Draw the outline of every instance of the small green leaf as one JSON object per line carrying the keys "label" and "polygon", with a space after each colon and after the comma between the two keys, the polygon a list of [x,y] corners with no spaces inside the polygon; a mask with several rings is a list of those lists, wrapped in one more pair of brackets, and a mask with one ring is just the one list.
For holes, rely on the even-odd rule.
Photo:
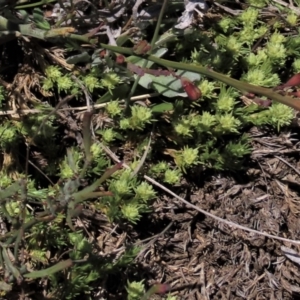
{"label": "small green leaf", "polygon": [[75,64],[82,63],[86,63],[91,61],[91,56],[86,52],[82,52],[82,53],[72,56],[71,56],[65,61],[69,64]]}
{"label": "small green leaf", "polygon": [[162,113],[166,111],[169,111],[174,110],[174,105],[171,103],[165,102],[167,103],[163,103],[156,105],[154,105],[151,109],[153,113]]}
{"label": "small green leaf", "polygon": [[[132,63],[136,65],[141,67],[145,67],[144,64],[146,61],[147,63],[147,64],[146,68],[150,68],[154,63],[145,59],[135,56],[129,56],[127,59],[127,61]],[[169,50],[166,48],[160,48],[156,50],[155,50],[152,55],[156,57],[161,57]]]}
{"label": "small green leaf", "polygon": [[0,290],[3,291],[8,292],[12,290],[12,285],[5,283],[7,282],[1,281],[0,282]]}
{"label": "small green leaf", "polygon": [[122,84],[114,88],[110,93],[109,91],[107,92],[97,100],[97,104],[109,102],[111,100],[121,99],[124,98],[129,91],[130,90],[130,86],[127,84]]}
{"label": "small green leaf", "polygon": [[[155,76],[146,73],[139,79],[139,84],[148,90],[152,86],[156,91],[165,96],[170,98],[179,96],[183,97],[187,97],[187,94],[184,92],[182,92],[182,84],[180,79],[178,79],[171,75],[169,76]],[[188,71],[177,71],[176,74],[181,77],[184,77],[191,81],[199,81],[201,78],[200,74]]]}
{"label": "small green leaf", "polygon": [[9,187],[5,189],[1,190],[0,191],[0,203],[5,202],[8,200],[6,199],[12,196],[17,193],[20,189],[20,187],[19,182],[15,182]]}
{"label": "small green leaf", "polygon": [[51,29],[51,25],[45,20],[44,14],[42,10],[38,8],[34,8],[33,13],[33,20],[35,24],[38,28],[46,30],[50,30]]}
{"label": "small green leaf", "polygon": [[36,23],[36,21],[40,21],[40,22],[44,20],[44,15],[42,10],[38,8],[34,8],[33,11],[33,19]]}

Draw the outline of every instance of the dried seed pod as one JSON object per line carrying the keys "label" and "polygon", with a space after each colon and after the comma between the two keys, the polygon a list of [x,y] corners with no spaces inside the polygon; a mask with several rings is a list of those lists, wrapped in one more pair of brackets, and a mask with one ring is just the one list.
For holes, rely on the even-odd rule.
{"label": "dried seed pod", "polygon": [[202,94],[199,88],[192,82],[187,78],[186,77],[182,77],[180,78],[182,86],[187,94],[190,100],[196,101],[197,100],[202,96]]}
{"label": "dried seed pod", "polygon": [[125,57],[121,54],[120,54],[116,56],[116,63],[120,65],[124,64],[125,60]]}
{"label": "dried seed pod", "polygon": [[99,54],[100,58],[104,58],[106,55],[106,50],[104,49],[100,51]]}

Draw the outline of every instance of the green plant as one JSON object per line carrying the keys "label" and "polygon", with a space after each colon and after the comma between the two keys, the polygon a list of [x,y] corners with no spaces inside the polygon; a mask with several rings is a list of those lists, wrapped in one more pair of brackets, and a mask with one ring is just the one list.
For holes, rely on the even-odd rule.
{"label": "green plant", "polygon": [[[113,195],[112,190],[116,193],[114,197],[124,196],[127,192],[116,189],[116,181],[112,180],[110,185],[112,189],[107,192],[97,190],[101,184],[120,168],[121,164],[116,165],[105,170],[108,164],[107,160],[103,160],[103,154],[95,144],[91,147],[91,136],[90,131],[84,128],[84,153],[73,148],[67,150],[65,158],[60,165],[60,180],[56,185],[43,189],[37,188],[34,180],[26,180],[26,176],[20,174],[16,182],[2,172],[0,185],[1,215],[12,223],[11,231],[1,237],[1,246],[0,261],[7,274],[10,283],[21,280],[22,275],[26,278],[39,278],[47,275],[50,280],[52,290],[55,295],[60,295],[65,299],[71,299],[83,293],[88,293],[90,289],[90,283],[102,277],[109,272],[114,272],[120,267],[128,266],[139,249],[135,247],[126,250],[122,257],[114,262],[94,255],[92,244],[84,237],[80,231],[75,231],[71,219],[80,213],[84,202],[107,195]],[[135,194],[133,201],[128,198],[128,203],[124,202],[123,207],[117,205],[111,209],[122,216],[121,211],[127,210],[127,214],[122,214],[132,222],[136,221],[137,216],[132,214],[132,210],[135,211],[134,202],[138,210],[136,214],[140,215],[140,209],[143,205],[138,203],[145,203],[155,196],[151,186],[145,184],[132,181],[130,190]],[[29,234],[29,238],[26,245],[26,251],[30,259],[25,267],[19,260],[22,235]],[[49,249],[55,250],[55,257],[59,255],[70,248],[75,250],[69,252],[67,260],[58,260],[48,268],[49,261],[54,259],[49,256]],[[37,214],[31,214],[25,203],[33,203],[42,210]],[[12,244],[14,244],[13,250],[14,258],[17,263],[13,265],[8,255]],[[120,172],[118,180],[129,180],[130,173]],[[88,173],[91,177],[87,185],[81,189],[81,182]],[[91,114],[85,114],[85,125],[89,128]],[[70,268],[69,272],[69,280],[59,271]],[[92,179],[95,174],[103,173],[101,177],[96,180]],[[69,227],[65,227],[64,218]],[[28,269],[35,270],[28,273]],[[50,221],[52,226],[47,225]],[[88,254],[89,259],[85,259]],[[76,261],[81,261],[78,265]]]}
{"label": "green plant", "polygon": [[[5,273],[1,274],[1,288],[5,293],[12,289],[14,284],[47,276],[49,283],[47,293],[58,298],[71,299],[89,294],[97,280],[129,266],[138,252],[139,247],[128,247],[122,256],[109,258],[95,255],[95,246],[80,229],[74,226],[74,220],[86,207],[105,214],[111,222],[137,224],[142,215],[151,211],[151,203],[158,193],[140,175],[148,174],[170,185],[180,185],[183,176],[207,169],[238,172],[245,166],[244,162],[251,152],[251,138],[245,133],[253,125],[275,128],[278,132],[295,118],[293,109],[299,110],[299,75],[291,76],[300,71],[300,38],[293,35],[287,25],[297,26],[298,16],[289,10],[280,18],[286,21],[275,19],[267,23],[260,11],[269,1],[247,0],[248,5],[239,16],[225,15],[218,21],[203,28],[178,30],[163,17],[167,1],[163,2],[155,30],[150,27],[138,33],[145,39],[136,42],[136,37],[123,32],[113,43],[105,43],[98,33],[103,23],[87,32],[75,15],[77,9],[72,1],[69,8],[64,7],[66,15],[54,24],[48,22],[39,7],[53,0],[31,3],[18,3],[16,7],[0,6],[7,13],[0,16],[0,42],[4,43],[19,36],[27,61],[32,61],[38,78],[36,84],[15,84],[14,89],[22,91],[11,99],[12,91],[0,86],[0,105],[5,108],[16,102],[23,109],[38,110],[38,114],[24,113],[18,118],[2,118],[0,126],[0,148],[5,160],[0,176],[0,215],[9,225],[10,230],[0,237],[0,263]],[[166,289],[165,285],[156,285],[146,292],[143,281],[127,282],[128,299],[138,299]],[[128,170],[121,169],[122,163],[113,166],[103,150],[105,145],[119,150],[126,161],[134,161]],[[77,115],[66,112],[93,100],[102,106],[95,115],[89,112]],[[51,44],[62,53],[52,52],[44,47]],[[31,91],[41,101],[33,102],[30,96]],[[97,127],[92,142],[91,123]],[[62,23],[71,21],[72,27],[60,27]],[[147,100],[132,98],[147,94]],[[7,80],[6,73],[1,71],[1,75]],[[281,86],[287,77],[293,77]],[[292,70],[285,69],[288,62]],[[78,130],[82,126],[82,138]]]}
{"label": "green plant", "polygon": [[139,282],[134,281],[132,282],[128,282],[127,285],[126,289],[128,293],[127,299],[130,300],[140,300],[144,293],[145,293],[145,289],[143,281]]}

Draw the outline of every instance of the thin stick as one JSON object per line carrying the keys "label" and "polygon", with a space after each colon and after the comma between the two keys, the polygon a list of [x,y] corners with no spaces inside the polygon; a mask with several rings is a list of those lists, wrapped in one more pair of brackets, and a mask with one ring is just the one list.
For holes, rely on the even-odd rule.
{"label": "thin stick", "polygon": [[[212,214],[192,204],[176,194],[150,177],[146,175],[142,176],[149,182],[158,187],[179,200],[186,204],[187,206],[192,208],[200,212],[205,215],[214,219],[220,222],[239,229],[249,232],[264,236],[270,238],[282,241],[300,245],[300,241],[288,239],[269,234],[252,229],[243,226],[227,220],[223,219]],[[120,161],[116,156],[110,149],[103,145],[102,146],[102,147],[107,154],[114,160],[117,162],[121,162]],[[124,163],[123,162],[123,166],[128,169],[130,169],[130,167]]]}
{"label": "thin stick", "polygon": [[[48,107],[50,108],[36,109],[18,109],[12,110],[0,111],[0,116],[3,115],[24,114],[35,113],[39,113],[47,111],[53,111],[53,107]],[[137,96],[131,97],[130,100],[132,101],[136,101],[145,99],[155,97],[159,95],[159,93],[151,93],[149,94],[145,94]],[[87,110],[89,106],[82,106],[80,107],[72,107],[64,108],[56,110],[56,112],[67,111],[78,111]],[[103,107],[107,106],[108,103],[103,103],[99,104],[94,104],[93,107],[95,109],[103,108]],[[119,103],[124,103],[124,100],[120,100]]]}
{"label": "thin stick", "polygon": [[300,171],[297,169],[292,165],[282,158],[278,156],[274,155],[274,157],[275,157],[283,162],[291,168],[300,176]]}
{"label": "thin stick", "polygon": [[285,242],[289,242],[295,244],[300,244],[300,241],[293,240],[280,237],[269,234],[252,229],[243,226],[227,220],[223,219],[212,214],[190,203],[181,197],[177,195],[170,190],[153,179],[145,175],[144,178],[148,181],[152,183],[154,185],[160,188],[184,203],[188,206],[204,214],[205,215],[210,217],[218,221],[228,225],[231,226],[235,227],[242,230],[261,235],[270,238],[283,241]]}

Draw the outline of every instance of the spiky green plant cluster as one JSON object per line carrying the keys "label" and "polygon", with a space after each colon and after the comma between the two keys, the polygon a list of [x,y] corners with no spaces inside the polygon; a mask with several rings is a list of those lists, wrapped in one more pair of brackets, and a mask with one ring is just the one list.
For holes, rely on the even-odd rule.
{"label": "spiky green plant cluster", "polygon": [[[112,173],[109,169],[105,171],[108,161],[104,159],[104,155],[99,146],[94,144],[91,148],[92,159],[86,169],[84,162],[86,158],[78,149],[70,149],[60,165],[60,181],[55,185],[41,190],[33,180],[26,180],[26,176],[19,174],[19,180],[13,179],[2,172],[0,178],[0,216],[6,219],[12,224],[11,231],[1,237],[1,247],[8,250],[14,243],[14,258],[18,261],[21,244],[21,238],[23,234],[28,235],[26,243],[27,267],[19,269],[11,265],[10,260],[0,251],[0,262],[13,283],[19,272],[28,273],[28,269],[33,270],[42,269],[28,274],[34,278],[49,276],[50,282],[49,291],[59,297],[66,299],[73,299],[77,296],[87,294],[92,289],[91,283],[108,275],[109,273],[128,266],[139,251],[136,247],[128,248],[123,255],[116,261],[106,258],[102,258],[94,254],[93,246],[80,231],[74,231],[71,218],[80,212],[80,204],[84,201],[91,201],[95,198],[99,198],[99,202],[113,211],[110,215],[125,218],[132,222],[137,221],[141,213],[150,208],[147,202],[155,196],[153,188],[144,182],[139,182],[131,178],[131,172],[121,172],[109,181],[107,185],[111,195],[109,206],[106,197],[100,198],[103,193],[94,191],[98,184],[93,183],[95,176],[99,174],[103,175],[97,182],[101,183]],[[62,262],[56,259],[66,251],[71,262],[82,261],[75,265],[66,273],[57,273]],[[47,271],[47,267],[51,261],[56,261],[55,270]],[[80,176],[87,175],[85,187],[81,188]],[[32,213],[31,204],[38,208],[39,214]],[[49,227],[48,221],[52,221]],[[66,221],[70,228],[65,225]],[[70,253],[69,249],[74,249]],[[89,184],[94,187],[90,188]]]}
{"label": "spiky green plant cluster", "polygon": [[[105,129],[102,134],[103,141],[109,143],[121,139],[131,140],[133,135],[135,146],[136,138],[131,132],[151,130],[155,123],[155,130],[159,134],[153,145],[153,154],[161,155],[162,152],[174,158],[174,165],[167,161],[150,164],[150,172],[167,183],[178,183],[182,172],[195,167],[210,168],[221,170],[239,170],[243,163],[243,159],[251,153],[250,140],[243,132],[253,125],[262,126],[269,125],[279,130],[284,126],[289,125],[294,116],[292,109],[279,103],[274,103],[269,107],[263,107],[256,104],[245,105],[240,101],[241,93],[235,89],[213,81],[203,78],[198,85],[202,95],[201,99],[196,103],[192,104],[178,99],[171,103],[167,112],[160,115],[153,113],[150,108],[136,104],[132,105],[130,115],[125,117],[121,114],[123,107],[116,101],[112,101],[107,104],[106,113],[113,121],[113,126],[110,130]],[[288,59],[294,61],[292,67],[296,70],[300,69],[299,59],[300,54],[299,41],[284,34],[285,24],[275,21],[268,27],[261,19],[260,8],[268,4],[262,1],[258,6],[250,6],[237,16],[227,16],[222,18],[216,26],[212,26],[206,31],[196,30],[185,36],[183,40],[167,43],[167,47],[175,49],[177,58],[195,64],[200,64],[258,86],[269,87],[274,87],[280,84],[281,80],[280,76]],[[296,16],[289,14],[287,19],[294,24],[297,20]],[[261,98],[262,102],[268,99]]]}
{"label": "spiky green plant cluster", "polygon": [[105,212],[105,213],[112,221],[117,220],[124,218],[131,222],[136,223],[141,217],[142,213],[149,212],[150,205],[149,201],[155,198],[156,194],[152,186],[144,181],[139,181],[136,177],[132,177],[132,170],[124,170],[116,173],[113,179],[111,179],[109,185],[108,189],[112,192],[113,196],[105,196],[95,203],[95,207]]}
{"label": "spiky green plant cluster", "polygon": [[[61,148],[59,132],[54,115],[45,119],[48,114],[25,115],[20,122],[2,118],[0,126],[0,149],[2,153],[17,152],[24,154],[25,145],[31,144],[48,163],[43,169],[47,176],[53,175],[60,180],[52,186],[42,185],[36,177],[31,178],[15,171],[13,180],[4,170],[0,173],[0,214],[10,225],[9,231],[0,237],[0,264],[5,273],[5,280],[1,277],[1,288],[6,283],[21,282],[21,276],[34,279],[49,276],[49,297],[54,296],[65,300],[90,294],[92,283],[132,262],[139,249],[135,247],[128,248],[121,258],[116,260],[96,255],[92,244],[81,231],[76,231],[73,221],[81,212],[83,205],[93,204],[93,208],[106,214],[111,221],[119,222],[124,220],[137,224],[143,213],[150,211],[151,201],[157,196],[153,187],[134,174],[135,169],[146,172],[170,185],[177,185],[187,171],[209,168],[216,170],[241,170],[245,156],[251,154],[250,139],[244,132],[252,126],[270,126],[278,130],[290,124],[294,114],[292,109],[279,103],[274,103],[269,107],[258,106],[256,102],[249,105],[241,102],[241,93],[234,89],[207,78],[197,78],[195,83],[201,92],[201,98],[192,102],[181,97],[183,90],[179,75],[171,79],[180,83],[174,88],[172,101],[163,90],[171,84],[159,86],[159,79],[140,86],[144,89],[137,90],[136,95],[155,88],[161,95],[144,103],[139,102],[129,105],[129,91],[119,94],[114,92],[119,85],[137,82],[137,75],[129,72],[123,65],[116,68],[114,53],[107,53],[101,57],[97,48],[91,63],[83,72],[80,68],[70,72],[55,65],[47,66],[42,86],[43,90],[56,92],[60,95],[86,95],[86,91],[101,103],[109,95],[107,104],[103,112],[103,125],[96,133],[95,139],[101,139],[102,144],[125,150],[124,154],[135,160],[130,170],[119,170],[119,165],[112,167],[99,142],[92,143],[84,134],[83,150],[78,146],[66,150]],[[291,12],[285,13],[286,20],[274,19],[267,24],[259,10],[267,5],[269,1],[249,0],[249,7],[237,16],[225,16],[205,30],[197,30],[165,44],[166,48],[172,49],[178,61],[204,65],[208,68],[255,85],[274,88],[290,74],[285,63],[290,62],[292,72],[300,72],[300,37],[290,36],[286,29],[287,24],[297,27],[298,16]],[[145,293],[144,282],[127,282],[128,299],[140,299]],[[154,68],[145,55],[144,59],[133,57],[129,62],[138,64],[141,72],[143,64]],[[0,86],[0,103],[3,108],[6,94]],[[151,134],[150,148],[144,142]],[[263,98],[258,101],[267,103],[268,99]],[[26,266],[22,261],[20,257],[26,258]],[[45,105],[41,105],[42,109],[50,109]],[[91,131],[88,125],[85,132]]]}
{"label": "spiky green plant cluster", "polygon": [[134,282],[130,282],[128,281],[126,289],[128,294],[127,299],[128,300],[137,300],[141,299],[145,292],[145,287],[143,281],[143,280],[139,282],[133,281]]}
{"label": "spiky green plant cluster", "polygon": [[[1,139],[0,144],[0,150],[8,156],[9,156],[12,164],[5,166],[7,172],[10,172],[12,168],[18,168],[18,162],[26,157],[26,149],[25,142],[27,145],[30,143],[35,145],[38,149],[37,154],[41,169],[46,172],[50,176],[54,175],[57,171],[57,162],[60,158],[59,152],[61,151],[61,148],[57,142],[57,128],[55,125],[55,116],[47,117],[47,114],[42,113],[38,114],[29,114],[15,121],[11,120],[3,120],[0,124],[0,135]],[[43,105],[43,107],[48,109],[48,106]],[[40,176],[40,173],[35,175]]]}
{"label": "spiky green plant cluster", "polygon": [[[84,202],[96,200],[96,204],[101,202],[104,212],[106,207],[112,211],[107,216],[120,220],[125,218],[134,223],[138,220],[141,214],[149,209],[149,201],[155,197],[153,187],[144,182],[139,182],[137,178],[132,175],[132,171],[120,172],[104,186],[104,181],[120,168],[121,163],[107,169],[109,163],[98,143],[91,144],[91,133],[89,129],[90,124],[88,121],[83,131],[84,149],[76,148],[68,149],[64,159],[60,162],[58,174],[60,179],[56,184],[43,189],[33,180],[27,179],[26,175],[15,173],[13,179],[2,171],[0,178],[0,216],[11,223],[10,232],[0,237],[0,265],[5,270],[10,283],[20,279],[21,274],[30,278],[37,278],[47,276],[50,280],[49,290],[65,299],[73,299],[77,296],[87,293],[91,290],[91,283],[120,268],[127,267],[140,249],[134,247],[128,248],[124,255],[116,261],[109,259],[103,259],[94,254],[93,246],[81,233],[74,228],[72,219],[80,214]],[[21,242],[23,235],[27,236],[26,246],[27,264],[23,266],[19,266],[20,251],[23,246]],[[36,119],[28,119],[33,121],[28,129],[25,125],[22,132],[27,134],[31,130],[38,131],[34,128]],[[11,247],[15,265],[7,254]],[[60,255],[67,252],[68,260],[59,259]],[[72,266],[67,274],[57,272]],[[38,213],[32,212],[32,205],[37,209]],[[46,266],[50,263],[57,262],[51,267]],[[102,191],[97,191],[102,186]],[[54,134],[49,130],[48,134]],[[71,253],[68,249],[74,249]],[[107,193],[103,190],[107,188]]]}
{"label": "spiky green plant cluster", "polygon": [[125,253],[120,258],[115,261],[94,254],[92,244],[84,236],[81,232],[68,232],[65,234],[66,242],[65,249],[74,249],[69,254],[73,260],[82,260],[82,262],[72,268],[67,277],[63,274],[55,274],[50,277],[52,288],[54,295],[62,297],[64,299],[73,299],[79,296],[83,297],[88,296],[93,289],[93,283],[98,280],[105,278],[111,273],[119,271],[121,268],[126,267],[132,263],[134,258],[140,249],[136,247],[126,249]]}
{"label": "spiky green plant cluster", "polygon": [[[47,91],[57,89],[60,94],[60,92],[69,93],[75,95],[82,94],[81,86],[72,77],[71,73],[67,73],[62,71],[62,69],[57,66],[50,66],[46,68],[45,74],[45,78],[43,84],[43,89]],[[103,73],[99,68],[100,67],[95,67],[85,74],[86,73],[79,74],[78,79],[87,90],[92,93],[97,89],[103,89],[111,91],[119,84],[122,83],[122,79],[114,72],[110,70]]]}
{"label": "spiky green plant cluster", "polygon": [[[167,183],[174,184],[180,181],[181,173],[191,168],[198,166],[213,168],[220,170],[239,170],[245,156],[251,153],[250,140],[246,135],[242,135],[243,130],[252,125],[270,125],[279,130],[283,126],[288,125],[293,118],[293,109],[278,103],[266,109],[254,104],[249,106],[242,106],[239,94],[235,89],[204,80],[199,83],[199,88],[203,91],[203,97],[200,101],[201,107],[197,104],[191,105],[187,102],[177,101],[173,105],[173,111],[168,112],[168,123],[164,122],[164,118],[157,115],[151,116],[151,109],[137,105],[132,106],[132,115],[128,118],[122,119],[120,114],[121,106],[115,101],[108,103],[106,110],[108,116],[112,118],[116,125],[109,132],[114,139],[122,135],[128,138],[132,136],[130,131],[145,129],[148,123],[153,122],[154,116],[156,120],[156,131],[161,133],[155,142],[159,145],[164,141],[170,149],[160,150],[174,159],[175,165],[170,164],[166,161],[153,164],[150,169],[153,175]],[[159,147],[154,147],[154,153],[158,151]],[[108,142],[108,139],[103,136],[103,140]],[[145,112],[149,112],[146,118]]]}
{"label": "spiky green plant cluster", "polygon": [[[241,93],[232,88],[203,78],[198,86],[202,93],[202,98],[195,104],[183,102],[179,99],[172,104],[166,115],[156,115],[146,118],[143,112],[138,113],[143,119],[156,124],[155,129],[159,134],[153,146],[154,152],[162,151],[174,159],[175,165],[171,165],[166,161],[153,164],[150,169],[152,173],[166,182],[174,183],[179,181],[180,172],[199,166],[205,168],[237,170],[241,168],[244,158],[251,153],[250,138],[241,133],[252,125],[264,126],[269,125],[279,130],[284,126],[289,125],[294,116],[292,109],[279,103],[274,103],[269,107],[261,107],[254,102],[249,106],[242,103],[240,97]],[[292,60],[294,69],[299,71],[299,40],[285,35],[285,25],[275,20],[272,26],[267,26],[261,19],[259,8],[268,4],[262,2],[257,6],[250,6],[237,16],[228,16],[220,20],[217,26],[213,26],[206,31],[195,30],[192,34],[184,36],[184,40],[167,44],[168,48],[175,48],[177,53],[176,57],[194,64],[200,64],[258,86],[269,87],[274,87],[280,84],[281,80],[280,76],[285,67],[287,60]],[[135,111],[140,108],[133,106],[131,117],[120,121],[120,130],[139,129],[144,129],[146,125],[140,126],[130,118],[137,117]],[[120,107],[114,102],[107,105],[107,113],[116,120],[119,115]],[[287,19],[294,24],[297,20],[296,16],[289,14]],[[193,44],[190,58],[187,54]],[[126,137],[131,137],[127,130]],[[155,147],[163,144],[163,148]],[[168,179],[163,174],[169,174]],[[268,99],[261,98],[262,102]]]}

